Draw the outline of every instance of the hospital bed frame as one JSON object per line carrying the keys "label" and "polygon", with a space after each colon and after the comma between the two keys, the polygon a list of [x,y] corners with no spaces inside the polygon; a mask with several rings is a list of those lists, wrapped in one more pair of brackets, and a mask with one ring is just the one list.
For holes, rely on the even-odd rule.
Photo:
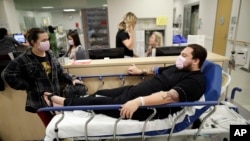
{"label": "hospital bed frame", "polygon": [[[58,132],[58,124],[63,120],[64,116],[64,111],[83,110],[92,112],[91,113],[91,115],[87,121],[84,128],[86,132],[84,140],[88,140],[88,123],[93,119],[95,115],[94,110],[111,110],[120,109],[121,107],[121,105],[117,104],[119,105],[104,105],[84,106],[75,106],[55,107],[50,107],[42,108],[38,111],[61,111],[61,117],[55,125],[55,132]],[[218,101],[209,101],[207,102],[180,102],[167,104],[155,106],[142,106],[139,108],[148,108],[153,110],[153,113],[145,120],[141,135],[142,140],[145,140],[146,136],[146,132],[145,131],[147,124],[152,118],[156,113],[156,109],[154,108],[172,107],[176,107],[193,106],[204,106],[204,105],[208,106],[212,106],[214,107],[203,119],[200,126],[199,127],[196,134],[195,133],[194,140],[198,136],[201,130],[201,128],[207,117],[208,117],[215,112],[216,108],[215,105],[218,105]],[[172,125],[172,127],[169,133],[168,138],[167,140],[170,141],[171,138],[175,128],[175,123],[181,115],[182,116],[185,112],[185,110],[183,110],[175,119]],[[117,132],[116,134],[117,128],[117,126],[118,122],[122,119],[121,117],[117,119],[115,123],[113,136],[113,140],[117,140]],[[57,135],[57,140],[59,141],[59,137]]]}
{"label": "hospital bed frame", "polygon": [[[186,129],[192,125],[195,120],[198,120],[201,115],[206,112],[206,114],[203,118],[199,127],[193,134],[195,140],[200,133],[203,125],[208,117],[216,111],[216,105],[219,105],[219,98],[221,93],[222,75],[222,70],[220,66],[216,64],[209,61],[205,61],[203,66],[201,70],[205,73],[206,84],[205,101],[193,102],[179,102],[161,105],[153,106],[142,106],[139,108],[147,108],[153,110],[153,112],[145,121],[140,135],[142,140],[149,136],[151,137],[150,133],[145,131],[147,124],[153,117],[157,113],[155,108],[168,107],[184,107],[183,109],[177,117],[175,117],[170,130],[164,131],[156,136],[165,136],[168,134],[167,140],[170,141],[173,134],[181,131]],[[85,135],[84,139],[87,140],[90,138],[88,134],[88,125],[95,116],[94,110],[109,110],[120,109],[122,105],[103,105],[81,106],[75,106],[53,107],[47,107],[39,109],[38,111],[61,111],[61,118],[56,122],[55,127],[55,131],[57,135],[56,139],[59,140],[58,133],[58,126],[61,121],[63,121],[64,116],[64,111],[82,110],[91,112],[91,115],[85,124]],[[179,126],[176,122],[180,117],[184,115],[186,111],[185,107],[189,107],[191,106],[202,106],[202,108],[195,113],[197,115],[185,118],[185,126]],[[113,140],[117,140],[117,136],[122,137],[117,134],[117,126],[119,122],[123,118],[118,118],[115,123],[113,133]],[[124,81],[123,76],[127,75],[107,75],[103,76],[98,76],[102,82],[102,77],[118,76]],[[88,77],[98,77],[96,76],[85,76]],[[109,139],[109,137],[104,137],[105,139]],[[230,84],[227,81],[226,85]],[[125,136],[126,139],[130,136]],[[213,110],[207,110],[211,108]],[[180,128],[184,127],[184,129]],[[157,135],[152,135],[155,136]]]}

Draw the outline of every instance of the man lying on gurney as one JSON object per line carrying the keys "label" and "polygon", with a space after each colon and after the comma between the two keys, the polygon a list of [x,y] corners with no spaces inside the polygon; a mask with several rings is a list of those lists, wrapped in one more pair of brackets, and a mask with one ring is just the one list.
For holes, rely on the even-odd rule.
{"label": "man lying on gurney", "polygon": [[[137,120],[145,120],[153,111],[146,109],[138,109],[139,106],[144,106],[157,105],[169,103],[174,102],[181,102],[194,101],[199,100],[205,91],[205,79],[203,74],[200,69],[207,56],[207,52],[206,49],[199,45],[195,44],[189,44],[181,53],[177,58],[176,63],[177,64],[166,67],[157,69],[159,70],[138,69],[134,64],[128,68],[128,74],[152,74],[157,72],[157,75],[142,82],[135,86],[126,86],[118,88],[112,89],[99,90],[93,95],[87,97],[79,98],[66,98],[55,95],[49,92],[45,92],[43,97],[48,105],[52,106],[65,106],[94,105],[117,104],[123,104],[120,110],[111,110],[95,111],[96,113],[100,113],[105,114],[112,117],[118,118],[121,116],[124,118],[131,118]],[[182,109],[180,108],[169,108],[158,108],[157,113],[152,119],[160,119],[168,117],[168,115],[176,112]],[[106,97],[95,97],[95,95],[101,95]]]}

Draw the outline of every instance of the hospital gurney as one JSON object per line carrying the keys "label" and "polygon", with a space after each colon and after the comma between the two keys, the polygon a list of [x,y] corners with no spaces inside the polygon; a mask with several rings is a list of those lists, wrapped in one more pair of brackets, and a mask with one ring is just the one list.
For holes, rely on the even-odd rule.
{"label": "hospital gurney", "polygon": [[[117,119],[109,117],[105,115],[100,114],[96,115],[92,110],[104,110],[119,109],[122,105],[105,105],[83,106],[48,107],[39,109],[39,111],[61,111],[62,113],[55,116],[47,127],[46,132],[45,140],[52,140],[55,138],[73,138],[71,137],[79,138],[87,140],[106,139],[116,139],[141,137],[143,141],[146,137],[167,136],[169,141],[173,134],[176,135],[180,134],[183,135],[194,135],[194,138],[201,134],[203,130],[200,130],[204,127],[203,125],[208,117],[215,112],[218,104],[218,100],[220,96],[221,91],[222,77],[222,71],[220,66],[211,62],[207,61],[203,64],[202,71],[204,72],[206,80],[206,91],[203,97],[199,101],[195,102],[181,102],[155,106],[145,107],[140,108],[149,108],[153,111],[151,116],[149,116],[147,120],[142,122],[143,121]],[[150,120],[154,115],[156,107],[182,107],[184,109],[164,119]],[[200,116],[203,119],[198,129],[191,129],[189,128]],[[228,130],[223,128],[218,128],[215,131],[213,127],[209,129],[206,129],[207,132],[214,133],[218,133],[218,130],[222,130],[219,132],[228,132]],[[185,129],[190,129],[187,133]]]}

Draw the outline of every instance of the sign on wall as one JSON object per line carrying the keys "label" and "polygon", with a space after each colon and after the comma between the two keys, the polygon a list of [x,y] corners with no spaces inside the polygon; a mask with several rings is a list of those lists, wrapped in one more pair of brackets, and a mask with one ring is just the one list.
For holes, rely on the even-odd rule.
{"label": "sign on wall", "polygon": [[156,18],[156,25],[161,25],[159,26],[166,25],[167,25],[167,17],[163,16],[159,16],[157,17]]}

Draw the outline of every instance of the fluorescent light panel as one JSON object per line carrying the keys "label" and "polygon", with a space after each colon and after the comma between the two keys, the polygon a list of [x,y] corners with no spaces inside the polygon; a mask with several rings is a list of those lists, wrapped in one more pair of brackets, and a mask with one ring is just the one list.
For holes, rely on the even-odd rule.
{"label": "fluorescent light panel", "polygon": [[53,9],[55,7],[51,6],[44,6],[41,8],[46,9]]}
{"label": "fluorescent light panel", "polygon": [[62,11],[67,12],[73,12],[77,10],[73,9],[65,9]]}

